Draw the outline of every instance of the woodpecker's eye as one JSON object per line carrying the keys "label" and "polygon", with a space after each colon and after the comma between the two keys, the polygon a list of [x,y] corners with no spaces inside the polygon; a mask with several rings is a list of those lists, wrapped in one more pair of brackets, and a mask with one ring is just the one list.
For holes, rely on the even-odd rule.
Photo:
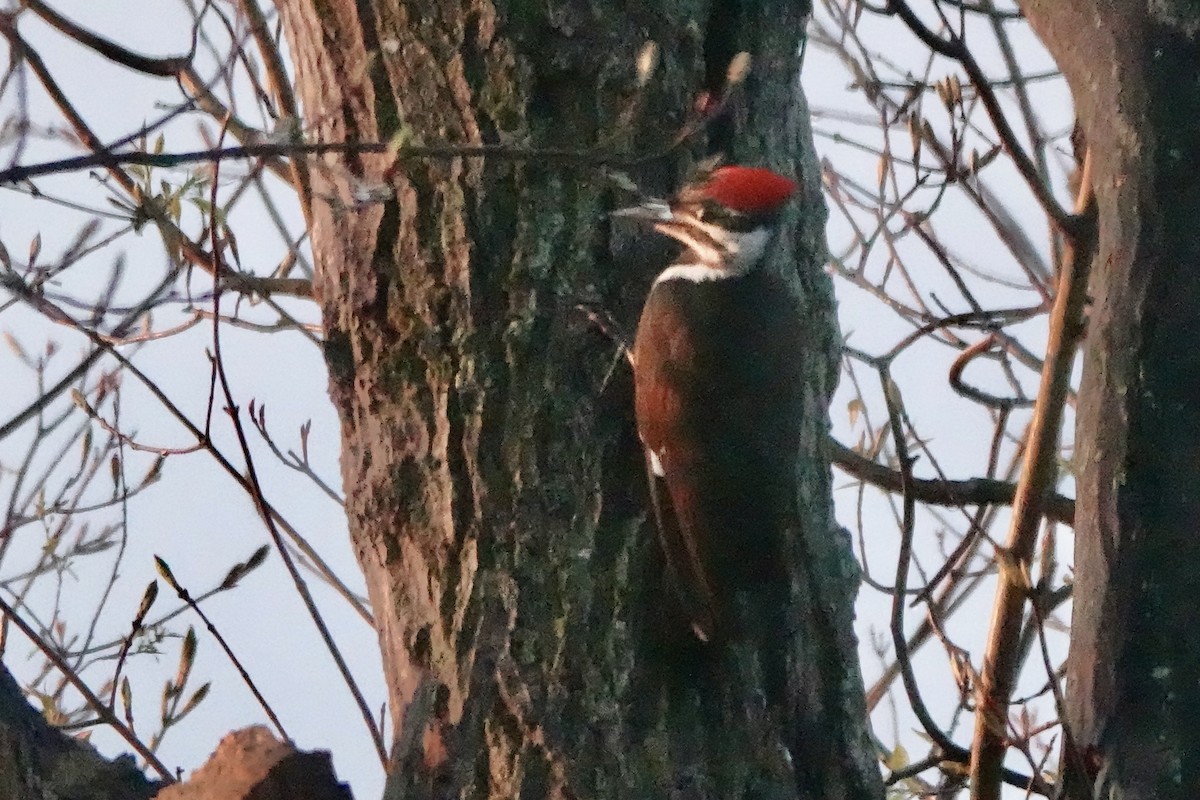
{"label": "woodpecker's eye", "polygon": [[709,201],[704,204],[702,208],[697,211],[696,217],[710,224],[714,224],[735,232],[743,232],[753,229],[757,223],[752,215],[745,214],[724,206],[717,202]]}

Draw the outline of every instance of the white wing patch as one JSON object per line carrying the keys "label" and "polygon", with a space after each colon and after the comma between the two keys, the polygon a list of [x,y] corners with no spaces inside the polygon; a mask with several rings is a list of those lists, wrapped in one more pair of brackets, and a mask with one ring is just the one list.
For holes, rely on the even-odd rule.
{"label": "white wing patch", "polygon": [[648,448],[646,450],[651,472],[657,477],[665,477],[665,470],[659,456],[652,450]]}

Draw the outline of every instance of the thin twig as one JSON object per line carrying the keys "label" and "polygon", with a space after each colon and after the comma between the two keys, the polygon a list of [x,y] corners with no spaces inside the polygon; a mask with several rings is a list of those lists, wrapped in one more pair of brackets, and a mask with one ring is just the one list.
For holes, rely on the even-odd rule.
{"label": "thin twig", "polygon": [[290,744],[293,742],[275,713],[225,638],[215,626],[196,600],[177,580],[165,562],[155,555],[158,571],[185,604],[199,617],[215,640],[222,649],[239,675],[284,741]]}
{"label": "thin twig", "polygon": [[[298,124],[300,119],[299,106],[280,52],[269,32],[266,18],[256,0],[239,0],[238,4],[249,23],[250,33],[262,57],[269,88],[285,117],[285,123]],[[313,192],[308,162],[302,159],[293,159],[289,161],[293,183],[307,229],[311,230],[313,226],[312,208]]]}
{"label": "thin twig", "polygon": [[1076,349],[1084,330],[1082,316],[1087,294],[1087,277],[1095,246],[1095,201],[1091,189],[1091,151],[1085,161],[1076,212],[1066,227],[1068,247],[1051,317],[1045,364],[1029,436],[1029,443],[1013,506],[1012,522],[1004,550],[997,554],[1001,567],[990,632],[981,668],[971,766],[971,800],[1000,800],[1001,767],[1008,744],[1006,737],[1008,707],[1019,666],[1019,647],[1024,605],[1031,587],[1030,568],[1047,496],[1057,481],[1060,432]]}
{"label": "thin twig", "polygon": [[[912,461],[908,454],[898,387],[892,382],[886,367],[881,367],[879,371],[888,408],[893,441],[903,478],[904,494],[904,516],[900,542],[890,627],[900,673],[912,709],[927,734],[941,753],[942,760],[964,763],[969,756],[968,751],[952,741],[933,719],[922,698],[906,645],[904,630],[904,593],[907,587],[908,573],[912,552],[912,541],[915,524],[915,499],[912,492]],[[1038,776],[1025,776],[1010,770],[1003,770],[1001,780],[1048,796],[1049,788]]]}
{"label": "thin twig", "polygon": [[[225,410],[230,419],[242,454],[251,497],[306,609],[360,711],[382,765],[387,768],[388,755],[373,714],[336,643],[273,518],[258,476],[248,439],[222,358],[220,330],[220,306],[221,292],[216,292],[213,299],[213,367],[218,386],[225,402]],[[210,248],[212,255],[212,273],[219,284],[224,264],[217,220],[212,219],[209,226]],[[212,183],[211,208],[217,208],[217,181],[215,177]]]}
{"label": "thin twig", "polygon": [[[915,478],[911,480],[910,489],[915,499],[923,503],[953,507],[973,505],[1011,505],[1016,491],[1016,484],[1006,481],[983,478],[954,481]],[[898,493],[903,491],[903,473],[871,460],[831,438],[828,441],[828,450],[834,464],[853,477],[885,491]],[[1047,516],[1063,524],[1073,524],[1075,503],[1073,499],[1057,494],[1051,494],[1046,499]]]}
{"label": "thin twig", "polygon": [[0,614],[15,624],[22,632],[44,655],[82,697],[103,723],[114,729],[161,777],[166,784],[175,783],[175,778],[171,771],[114,713],[88,686],[78,674],[64,661],[55,648],[43,640],[31,626],[6,602],[0,597]]}
{"label": "thin twig", "polygon": [[173,153],[155,153],[142,151],[110,152],[97,142],[95,153],[0,170],[0,185],[15,183],[46,175],[68,173],[98,167],[113,169],[134,165],[162,168],[172,168],[199,163],[214,163],[226,160],[259,159],[305,155],[342,154],[379,154],[393,152],[398,159],[415,158],[451,159],[464,158],[492,158],[512,160],[544,160],[578,165],[589,169],[607,166],[632,167],[659,158],[668,153],[667,149],[639,156],[620,152],[609,153],[568,148],[542,148],[499,144],[407,146],[397,148],[386,142],[378,142],[264,143]]}

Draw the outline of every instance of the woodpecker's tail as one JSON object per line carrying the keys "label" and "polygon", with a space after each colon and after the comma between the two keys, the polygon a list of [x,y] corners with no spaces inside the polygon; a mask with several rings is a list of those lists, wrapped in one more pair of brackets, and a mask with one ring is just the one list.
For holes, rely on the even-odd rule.
{"label": "woodpecker's tail", "polygon": [[718,618],[719,614],[717,598],[695,536],[689,535],[688,520],[681,519],[666,479],[655,472],[648,463],[650,490],[660,541],[665,557],[670,582],[695,635],[705,643],[717,636]]}

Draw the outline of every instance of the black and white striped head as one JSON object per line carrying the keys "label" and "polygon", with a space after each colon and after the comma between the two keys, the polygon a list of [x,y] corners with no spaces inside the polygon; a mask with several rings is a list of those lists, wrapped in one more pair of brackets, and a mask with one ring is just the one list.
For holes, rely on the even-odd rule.
{"label": "black and white striped head", "polygon": [[739,166],[724,166],[714,170],[702,180],[684,188],[670,201],[655,200],[615,213],[652,222],[656,230],[681,242],[687,250],[668,271],[689,271],[687,275],[670,275],[695,280],[709,280],[746,274],[760,263],[773,236],[780,212],[798,188],[795,182],[766,168]]}

